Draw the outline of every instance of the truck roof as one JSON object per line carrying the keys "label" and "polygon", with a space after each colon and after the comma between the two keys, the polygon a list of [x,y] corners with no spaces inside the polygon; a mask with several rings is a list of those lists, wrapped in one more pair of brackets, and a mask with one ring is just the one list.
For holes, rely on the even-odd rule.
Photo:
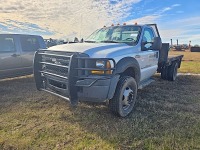
{"label": "truck roof", "polygon": [[159,30],[158,32],[157,24],[126,24],[118,25],[120,24],[114,25],[113,24],[110,26],[106,26],[108,27],[104,26],[103,28],[107,28],[118,27],[133,26],[142,27],[142,28],[147,27],[151,27],[154,31],[158,37],[160,37]]}
{"label": "truck roof", "polygon": [[19,34],[7,33],[4,33],[0,34],[1,35],[8,35],[21,36],[41,36],[39,35],[26,34]]}
{"label": "truck roof", "polygon": [[119,24],[115,25],[113,24],[110,26],[103,26],[106,28],[107,27],[111,27],[124,26],[142,26],[140,27],[146,26],[150,26],[154,25],[157,26],[157,24]]}

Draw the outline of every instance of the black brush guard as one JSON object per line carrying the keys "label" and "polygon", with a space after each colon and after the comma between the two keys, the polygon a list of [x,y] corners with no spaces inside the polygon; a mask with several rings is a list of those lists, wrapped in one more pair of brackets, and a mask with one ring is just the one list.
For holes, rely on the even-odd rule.
{"label": "black brush guard", "polygon": [[[40,90],[45,91],[63,98],[68,100],[70,101],[72,105],[76,105],[78,102],[78,98],[77,94],[79,86],[80,87],[90,87],[94,84],[99,80],[111,78],[114,75],[110,74],[106,74],[107,71],[114,71],[116,65],[114,59],[108,58],[90,58],[86,55],[77,53],[71,53],[59,51],[42,50],[38,50],[35,54],[34,61],[34,76],[36,84],[37,89]],[[104,68],[96,68],[96,60],[109,61],[113,62],[113,67],[108,69],[106,67]],[[77,85],[77,81],[82,81],[85,79],[94,79],[92,83],[80,85],[82,84]],[[93,70],[98,71],[102,71],[105,73],[101,75],[92,75],[91,72]]]}

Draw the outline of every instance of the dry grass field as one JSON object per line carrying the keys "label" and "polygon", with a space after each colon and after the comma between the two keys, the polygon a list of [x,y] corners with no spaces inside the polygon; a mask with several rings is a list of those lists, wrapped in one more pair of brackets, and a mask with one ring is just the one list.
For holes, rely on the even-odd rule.
{"label": "dry grass field", "polygon": [[[44,150],[51,149],[92,149],[110,149],[126,149],[147,150],[196,149],[200,149],[200,76],[179,76],[175,82],[162,81],[157,74],[154,78],[157,81],[139,91],[136,106],[134,112],[128,117],[123,119],[113,116],[109,111],[106,106],[94,104],[80,103],[77,108],[71,108],[68,102],[62,99],[43,92],[36,91],[34,80],[32,76],[23,77],[12,79],[0,80],[0,150],[35,149],[40,149]],[[194,53],[186,52],[169,52],[173,54],[185,54],[184,61],[180,70],[181,72],[185,72],[199,73],[199,55]],[[195,67],[187,62],[198,64]]]}
{"label": "dry grass field", "polygon": [[194,73],[199,74],[200,72],[200,52],[194,52],[184,51],[186,52],[182,51],[170,51],[169,54],[176,55],[184,55],[181,67],[179,71],[179,72],[186,73]]}
{"label": "dry grass field", "polygon": [[200,76],[179,76],[175,82],[162,81],[158,76],[154,76],[156,81],[144,89],[139,91],[135,110],[132,115],[124,119],[113,116],[104,105],[100,105],[80,103],[76,109],[72,109],[68,102],[57,97],[41,92],[36,91],[34,81],[32,77],[20,78],[0,81],[0,149],[88,149],[153,149],[200,149]]}

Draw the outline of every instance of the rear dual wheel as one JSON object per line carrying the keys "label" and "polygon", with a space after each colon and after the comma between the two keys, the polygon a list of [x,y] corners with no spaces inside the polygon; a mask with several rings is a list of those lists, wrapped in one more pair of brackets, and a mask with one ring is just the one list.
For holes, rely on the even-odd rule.
{"label": "rear dual wheel", "polygon": [[161,76],[161,78],[164,80],[168,80],[168,67],[166,65],[163,69],[162,67]]}
{"label": "rear dual wheel", "polygon": [[137,93],[137,84],[134,78],[129,76],[123,76],[119,81],[113,98],[109,101],[109,109],[115,114],[121,117],[125,117],[129,115],[133,110],[135,104]]}
{"label": "rear dual wheel", "polygon": [[170,66],[166,66],[166,67],[162,69],[161,74],[161,78],[165,80],[174,81],[175,81],[176,77],[177,77],[178,67],[178,63],[177,62],[173,62]]}
{"label": "rear dual wheel", "polygon": [[177,76],[178,68],[178,64],[179,63],[175,62],[170,66],[169,65],[168,76],[168,80],[171,81],[175,81],[175,80]]}

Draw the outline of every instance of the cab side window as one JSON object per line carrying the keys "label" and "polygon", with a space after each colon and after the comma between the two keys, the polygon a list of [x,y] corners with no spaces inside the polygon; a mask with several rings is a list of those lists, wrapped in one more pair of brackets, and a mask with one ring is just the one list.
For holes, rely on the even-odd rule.
{"label": "cab side window", "polygon": [[14,40],[11,36],[0,36],[0,53],[13,52],[15,51],[15,47]]}
{"label": "cab side window", "polygon": [[39,43],[37,38],[35,37],[27,36],[23,36],[20,38],[22,49],[22,51],[27,52],[35,51],[39,49]]}
{"label": "cab side window", "polygon": [[142,45],[143,49],[143,50],[147,50],[151,49],[154,36],[153,32],[150,28],[146,28],[144,32],[143,39],[142,38],[143,47]]}

